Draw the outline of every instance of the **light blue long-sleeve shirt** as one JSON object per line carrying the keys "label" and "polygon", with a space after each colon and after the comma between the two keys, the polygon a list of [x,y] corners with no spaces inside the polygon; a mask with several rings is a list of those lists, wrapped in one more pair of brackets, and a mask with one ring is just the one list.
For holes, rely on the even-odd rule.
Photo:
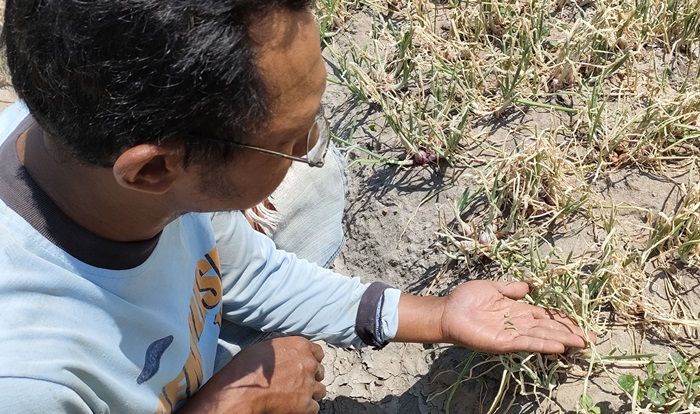
{"label": "light blue long-sleeve shirt", "polygon": [[[92,235],[68,220],[31,182],[16,158],[13,140],[33,123],[24,106],[18,103],[0,115],[0,204],[0,304],[0,405],[3,411],[29,413],[63,412],[132,413],[171,412],[213,375],[221,324],[233,323],[261,330],[297,334],[341,345],[362,345],[354,330],[358,302],[366,287],[356,278],[345,277],[278,250],[269,238],[252,230],[240,213],[186,214],[168,225],[152,244],[113,243]],[[382,321],[388,339],[396,332],[399,291],[389,290],[386,296]]]}

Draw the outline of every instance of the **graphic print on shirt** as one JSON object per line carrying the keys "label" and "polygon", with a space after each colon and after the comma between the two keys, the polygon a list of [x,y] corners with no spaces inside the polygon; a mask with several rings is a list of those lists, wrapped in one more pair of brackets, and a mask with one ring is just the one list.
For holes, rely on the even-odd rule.
{"label": "graphic print on shirt", "polygon": [[170,335],[154,342],[147,348],[143,370],[137,379],[137,384],[140,385],[153,377],[159,371],[161,357],[167,349],[172,344],[174,337]]}
{"label": "graphic print on shirt", "polygon": [[[171,413],[177,408],[179,402],[189,398],[198,391],[204,381],[202,362],[199,347],[199,341],[206,327],[205,324],[208,313],[220,304],[222,296],[222,286],[218,251],[214,249],[197,263],[194,288],[190,303],[189,328],[190,334],[190,353],[180,373],[162,389],[162,393],[159,398],[159,403],[156,414]],[[222,315],[220,307],[214,318],[214,323],[220,328]]]}

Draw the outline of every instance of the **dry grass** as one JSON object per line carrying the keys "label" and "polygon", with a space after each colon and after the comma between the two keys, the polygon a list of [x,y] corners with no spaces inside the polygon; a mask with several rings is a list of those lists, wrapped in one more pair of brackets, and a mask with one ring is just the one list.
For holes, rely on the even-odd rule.
{"label": "dry grass", "polygon": [[[652,332],[677,359],[622,349],[604,352],[594,346],[586,353],[555,360],[536,355],[512,355],[496,358],[506,369],[498,399],[486,410],[505,413],[509,403],[508,393],[514,389],[545,402],[553,397],[561,371],[582,374],[578,411],[593,413],[600,411],[589,394],[589,378],[605,374],[621,382],[620,388],[638,412],[697,412],[700,386],[689,373],[697,372],[699,314],[682,294],[688,290],[677,274],[680,268],[694,272],[700,250],[700,191],[694,173],[700,152],[700,0],[619,0],[614,2],[549,0],[431,1],[386,0],[328,1],[321,1],[319,14],[325,42],[336,57],[344,82],[356,98],[379,111],[408,158],[427,150],[469,177],[463,196],[455,202],[456,219],[443,225],[444,254],[461,272],[489,277],[526,280],[535,288],[529,301],[560,309],[602,335],[623,323],[636,332]],[[619,207],[601,192],[599,184],[621,168],[632,174],[659,173],[683,186],[681,202],[670,213],[638,204],[626,206],[647,216],[646,223],[632,224],[620,214]],[[652,363],[670,368],[682,359],[686,375],[626,376],[608,367],[623,362],[639,368]],[[371,39],[361,45],[334,41],[358,13],[372,18]],[[586,250],[565,252],[550,243],[583,227],[594,229]],[[663,299],[650,293],[653,276],[664,273]],[[507,140],[489,135],[490,129],[504,123],[509,131]],[[467,363],[457,383],[474,379]],[[511,114],[521,114],[528,123],[526,128],[511,121]],[[641,237],[630,241],[630,226],[637,226]],[[392,160],[373,158],[377,161],[398,164]]]}

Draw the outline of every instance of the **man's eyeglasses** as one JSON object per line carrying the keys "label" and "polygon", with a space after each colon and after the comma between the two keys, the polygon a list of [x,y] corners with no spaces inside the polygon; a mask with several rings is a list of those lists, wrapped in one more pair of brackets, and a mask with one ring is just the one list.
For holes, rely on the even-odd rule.
{"label": "man's eyeglasses", "polygon": [[[330,141],[330,124],[324,113],[322,106],[315,118],[315,122],[307,134],[307,154],[303,157],[299,157],[267,149],[251,145],[232,142],[229,143],[237,147],[246,148],[272,155],[295,161],[303,162],[312,167],[323,167]],[[317,136],[317,140],[313,146],[312,143]]]}

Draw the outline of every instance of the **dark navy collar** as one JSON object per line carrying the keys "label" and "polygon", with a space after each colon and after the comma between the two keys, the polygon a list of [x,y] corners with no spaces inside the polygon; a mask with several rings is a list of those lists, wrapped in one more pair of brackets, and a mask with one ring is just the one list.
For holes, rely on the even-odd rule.
{"label": "dark navy collar", "polygon": [[32,178],[17,157],[16,147],[17,137],[23,132],[22,127],[28,123],[22,122],[17,130],[11,134],[0,147],[0,199],[46,238],[61,249],[75,258],[87,264],[104,269],[119,270],[131,269],[143,263],[155,249],[160,235],[148,240],[135,242],[115,242],[98,236],[82,227],[66,216]]}

